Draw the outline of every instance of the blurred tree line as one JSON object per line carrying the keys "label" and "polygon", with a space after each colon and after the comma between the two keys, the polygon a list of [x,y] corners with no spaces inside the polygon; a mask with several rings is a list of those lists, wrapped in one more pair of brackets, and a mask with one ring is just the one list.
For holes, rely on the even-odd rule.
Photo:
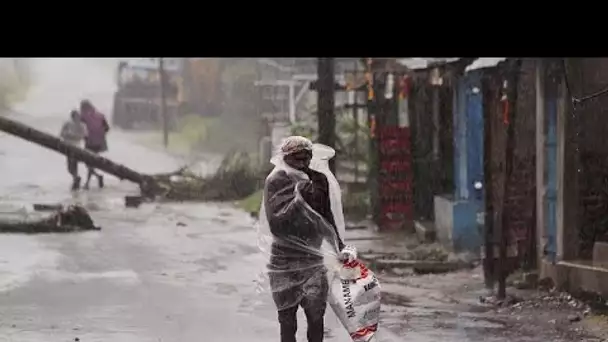
{"label": "blurred tree line", "polygon": [[23,100],[27,94],[32,80],[31,66],[27,59],[19,58],[0,58],[0,105],[4,110],[13,103]]}
{"label": "blurred tree line", "polygon": [[[213,107],[218,113],[192,113],[181,120],[181,128],[184,134],[196,140],[193,147],[199,150],[222,153],[237,149],[251,153],[256,153],[260,136],[261,124],[261,118],[258,112],[260,98],[255,82],[258,78],[257,63],[255,59],[241,58],[220,58],[218,62],[220,79],[218,83],[218,89],[213,92],[214,99],[209,99],[209,101],[221,102]],[[199,97],[207,94],[200,94]]]}

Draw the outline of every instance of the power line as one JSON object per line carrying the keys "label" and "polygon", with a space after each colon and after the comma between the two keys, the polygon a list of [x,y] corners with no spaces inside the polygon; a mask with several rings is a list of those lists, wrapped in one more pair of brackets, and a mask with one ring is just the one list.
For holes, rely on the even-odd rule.
{"label": "power line", "polygon": [[581,104],[583,102],[587,101],[605,94],[608,94],[608,87],[605,87],[604,89],[588,95],[584,96],[578,98],[574,96],[571,90],[570,84],[569,82],[568,75],[565,58],[562,58],[562,68],[563,68],[565,84],[568,92],[570,94],[573,105],[577,104]]}

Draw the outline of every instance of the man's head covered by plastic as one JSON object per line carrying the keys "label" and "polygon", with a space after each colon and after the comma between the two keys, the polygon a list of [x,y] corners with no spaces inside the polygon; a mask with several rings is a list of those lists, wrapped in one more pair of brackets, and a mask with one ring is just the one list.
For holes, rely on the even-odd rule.
{"label": "man's head covered by plastic", "polygon": [[286,164],[291,167],[298,170],[303,170],[309,167],[312,157],[313,143],[307,138],[300,136],[291,136],[284,139],[280,147],[280,152]]}

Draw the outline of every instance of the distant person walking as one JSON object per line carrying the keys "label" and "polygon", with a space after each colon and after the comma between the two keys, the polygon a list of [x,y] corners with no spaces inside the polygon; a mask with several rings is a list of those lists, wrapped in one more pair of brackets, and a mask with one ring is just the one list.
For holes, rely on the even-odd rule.
{"label": "distant person walking", "polygon": [[[80,114],[75,110],[70,111],[70,119],[63,124],[60,134],[61,139],[70,144],[80,147],[81,143],[87,136],[87,128],[81,121]],[[72,186],[72,190],[78,190],[80,187],[81,178],[78,171],[78,159],[72,158],[68,152],[67,159],[67,168],[73,180]]]}
{"label": "distant person walking", "polygon": [[[96,110],[89,100],[81,100],[80,107],[81,119],[87,128],[88,134],[85,140],[85,149],[97,154],[108,150],[106,135],[109,130],[109,125],[104,115]],[[97,177],[99,187],[104,188],[104,180],[102,175],[96,172],[94,168],[88,165],[88,172],[87,179],[84,186],[84,189],[89,189],[89,184],[93,175]]]}

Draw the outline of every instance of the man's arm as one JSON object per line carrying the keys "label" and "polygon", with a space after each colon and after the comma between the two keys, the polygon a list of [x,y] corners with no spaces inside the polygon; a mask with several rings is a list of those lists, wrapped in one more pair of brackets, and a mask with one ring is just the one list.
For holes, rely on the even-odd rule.
{"label": "man's arm", "polygon": [[297,206],[297,199],[294,193],[295,185],[294,183],[285,172],[281,171],[267,179],[265,186],[264,197],[267,218],[270,226],[271,233],[276,236],[284,236],[290,233],[289,228],[293,226],[290,221],[294,220]]}

